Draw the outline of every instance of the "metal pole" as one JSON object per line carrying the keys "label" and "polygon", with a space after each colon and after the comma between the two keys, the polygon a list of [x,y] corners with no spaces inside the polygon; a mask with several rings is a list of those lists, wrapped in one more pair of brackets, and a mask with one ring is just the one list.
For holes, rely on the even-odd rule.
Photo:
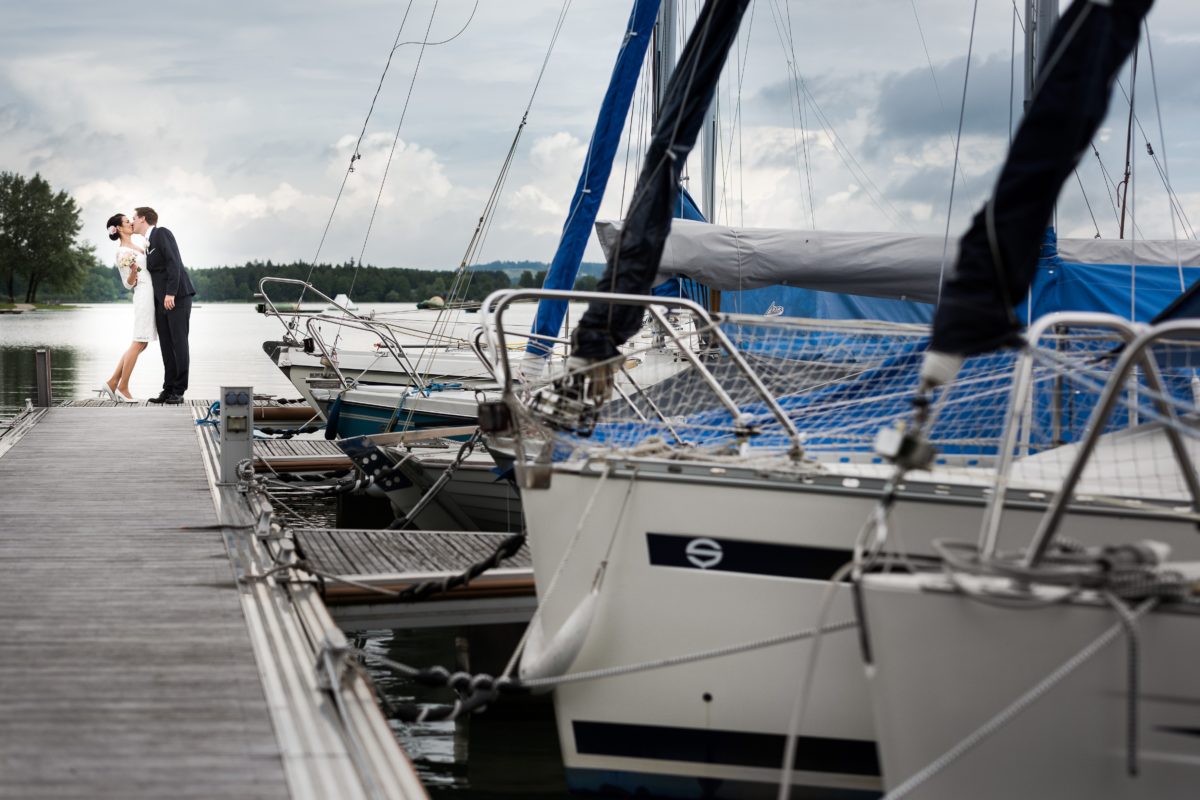
{"label": "metal pole", "polygon": [[670,78],[675,68],[677,57],[676,47],[677,27],[677,12],[675,0],[665,0],[660,4],[655,42],[656,67],[655,82],[655,105],[652,119],[656,123]]}
{"label": "metal pole", "polygon": [[51,352],[50,348],[35,349],[35,369],[36,407],[51,407],[53,400],[51,375],[52,377],[51,358]]}
{"label": "metal pole", "polygon": [[717,113],[717,98],[714,94],[713,101],[707,112],[702,134],[702,170],[704,178],[702,188],[702,211],[707,222],[716,223],[715,187],[716,181],[716,135]]}
{"label": "metal pole", "polygon": [[1032,98],[1038,75],[1045,58],[1051,33],[1059,15],[1059,4],[1057,0],[1026,0],[1025,9],[1025,35],[1024,108],[1027,110]]}
{"label": "metal pole", "polygon": [[1036,26],[1034,20],[1035,7],[1034,0],[1026,0],[1024,20],[1025,25],[1024,60],[1024,77],[1023,110],[1027,111],[1032,98],[1036,71],[1035,61],[1036,45]]}
{"label": "metal pole", "polygon": [[1037,60],[1039,71],[1045,59],[1051,32],[1059,16],[1059,5],[1058,0],[1039,0],[1037,7],[1036,33],[1037,37]]}

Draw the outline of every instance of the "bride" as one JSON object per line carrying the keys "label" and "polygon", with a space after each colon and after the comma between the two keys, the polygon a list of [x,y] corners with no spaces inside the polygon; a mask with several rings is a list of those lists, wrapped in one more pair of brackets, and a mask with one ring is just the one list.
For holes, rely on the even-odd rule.
{"label": "bride", "polygon": [[106,224],[110,240],[119,241],[115,258],[115,262],[124,286],[133,291],[134,318],[132,342],[120,359],[112,376],[97,390],[101,395],[120,402],[135,402],[130,394],[129,381],[139,356],[146,348],[149,342],[157,340],[154,315],[153,289],[146,271],[145,240],[141,237],[134,238],[132,223],[129,217],[123,214],[114,214]]}

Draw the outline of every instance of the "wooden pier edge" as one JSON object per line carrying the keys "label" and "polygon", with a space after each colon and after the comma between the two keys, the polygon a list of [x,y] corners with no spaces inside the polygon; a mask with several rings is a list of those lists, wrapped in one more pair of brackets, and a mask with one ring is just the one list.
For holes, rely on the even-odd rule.
{"label": "wooden pier edge", "polygon": [[[408,757],[400,747],[378,705],[375,690],[359,669],[341,672],[340,703],[320,685],[320,660],[328,645],[343,646],[346,639],[329,614],[312,582],[298,581],[295,573],[281,572],[269,577],[245,579],[267,572],[277,565],[267,543],[255,533],[261,515],[269,510],[264,501],[238,491],[236,486],[218,483],[219,456],[216,438],[197,424],[196,433],[227,550],[238,578],[243,611],[250,631],[256,661],[280,745],[286,775],[293,798],[423,798],[428,797]],[[200,418],[205,410],[196,408],[192,416]]]}
{"label": "wooden pier edge", "polygon": [[14,418],[0,424],[0,456],[13,447],[45,414],[48,409],[29,406]]}

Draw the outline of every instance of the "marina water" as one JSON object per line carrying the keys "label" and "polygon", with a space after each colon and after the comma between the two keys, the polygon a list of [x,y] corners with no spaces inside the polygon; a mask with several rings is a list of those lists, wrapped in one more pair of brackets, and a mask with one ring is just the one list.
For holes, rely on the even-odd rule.
{"label": "marina water", "polygon": [[[532,699],[502,699],[495,708],[461,721],[411,724],[389,719],[392,728],[433,797],[478,800],[567,797],[552,710],[548,696]],[[130,340],[133,307],[125,302],[0,315],[0,420],[14,417],[35,394],[34,350],[51,348],[55,402],[96,397],[94,389],[107,379]],[[252,304],[200,304],[195,307],[191,320],[191,372],[188,399],[216,399],[221,385],[251,385],[257,393],[293,398],[299,394],[263,352],[262,341],[280,338],[282,328],[278,321],[258,314]],[[516,641],[511,631],[424,629],[412,630],[347,631],[353,642],[364,650],[415,665],[453,667],[468,653],[488,652],[492,659]],[[386,703],[445,703],[454,700],[445,691],[418,686],[386,669],[366,664],[370,675]],[[140,400],[159,393],[163,373],[158,344],[152,342],[141,356],[131,382],[132,395]],[[306,505],[302,497],[288,497],[288,505],[315,526],[334,525],[315,504]],[[410,310],[414,304],[379,304],[378,311]],[[488,667],[472,658],[472,668]]]}

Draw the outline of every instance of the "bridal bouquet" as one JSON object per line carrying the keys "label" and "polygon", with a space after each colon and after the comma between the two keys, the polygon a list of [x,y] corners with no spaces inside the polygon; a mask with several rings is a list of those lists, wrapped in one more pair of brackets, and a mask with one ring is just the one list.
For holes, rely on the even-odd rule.
{"label": "bridal bouquet", "polygon": [[128,274],[134,270],[136,266],[136,257],[134,253],[128,252],[124,252],[118,258],[118,265],[123,274]]}

